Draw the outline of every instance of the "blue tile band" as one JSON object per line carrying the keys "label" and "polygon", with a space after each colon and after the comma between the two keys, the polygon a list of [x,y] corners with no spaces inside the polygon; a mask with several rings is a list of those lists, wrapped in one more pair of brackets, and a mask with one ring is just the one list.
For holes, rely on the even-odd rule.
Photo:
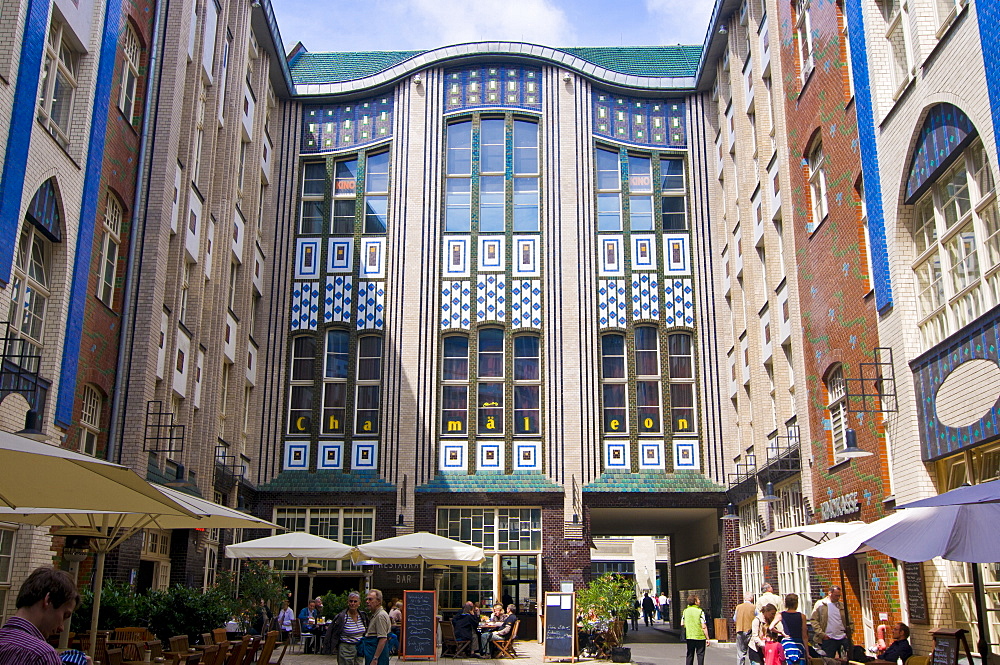
{"label": "blue tile band", "polygon": [[977,15],[981,46],[980,51],[984,61],[987,89],[990,103],[992,120],[994,131],[994,137],[1000,136],[1000,79],[1000,30],[996,30],[1000,22],[1000,0],[976,0],[974,8]]}

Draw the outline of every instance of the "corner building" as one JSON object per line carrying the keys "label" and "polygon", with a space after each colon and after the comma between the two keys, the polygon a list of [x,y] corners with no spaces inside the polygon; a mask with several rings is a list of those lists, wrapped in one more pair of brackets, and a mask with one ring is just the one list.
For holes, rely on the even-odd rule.
{"label": "corner building", "polygon": [[[287,408],[274,435],[281,453],[261,462],[257,514],[353,544],[421,529],[482,546],[489,556],[482,567],[441,571],[442,608],[457,610],[466,599],[512,599],[528,616],[536,613],[544,592],[569,579],[581,584],[591,576],[591,536],[669,535],[673,570],[660,584],[678,600],[698,590],[720,616],[722,599],[718,517],[725,500],[715,372],[719,361],[710,323],[714,313],[704,182],[706,143],[696,65],[701,47],[554,49],[515,43],[480,43],[417,53],[310,53],[298,45],[288,60],[301,120],[293,141],[294,232],[288,240],[286,362],[269,367],[282,375]],[[374,583],[391,596],[420,583],[414,570],[377,570]],[[358,571],[346,563],[328,562],[313,581],[318,590]]]}

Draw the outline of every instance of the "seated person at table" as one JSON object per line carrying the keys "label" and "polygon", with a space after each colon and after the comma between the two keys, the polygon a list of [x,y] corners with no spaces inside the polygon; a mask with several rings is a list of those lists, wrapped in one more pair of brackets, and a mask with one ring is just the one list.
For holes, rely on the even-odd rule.
{"label": "seated person at table", "polygon": [[483,652],[489,648],[492,653],[492,642],[497,641],[504,641],[508,639],[514,626],[518,619],[515,613],[516,607],[512,604],[507,607],[507,613],[504,617],[501,626],[495,630],[487,632],[483,634]]}
{"label": "seated person at table", "polygon": [[864,662],[871,663],[890,663],[894,665],[901,659],[905,665],[907,659],[914,654],[912,647],[908,641],[910,631],[907,625],[901,622],[897,622],[891,629],[892,636],[894,641],[882,654],[878,659],[868,659]]}
{"label": "seated person at table", "polygon": [[474,613],[475,609],[474,605],[471,601],[465,603],[463,612],[452,619],[456,641],[459,642],[470,642],[472,646],[472,650],[481,653],[482,651],[479,640],[479,635],[478,631],[479,619]]}
{"label": "seated person at table", "polygon": [[402,621],[402,611],[403,605],[401,601],[397,601],[392,606],[388,613],[391,621],[392,626],[399,626]]}
{"label": "seated person at table", "polygon": [[503,621],[506,616],[503,607],[502,603],[496,603],[493,607],[493,612],[488,617],[487,621],[491,623],[499,623]]}
{"label": "seated person at table", "polygon": [[[301,632],[304,634],[311,634],[315,632],[317,628],[316,624],[319,614],[314,601],[310,600],[307,607],[301,609],[298,616]],[[304,653],[311,653],[313,640],[308,640],[305,644]]]}

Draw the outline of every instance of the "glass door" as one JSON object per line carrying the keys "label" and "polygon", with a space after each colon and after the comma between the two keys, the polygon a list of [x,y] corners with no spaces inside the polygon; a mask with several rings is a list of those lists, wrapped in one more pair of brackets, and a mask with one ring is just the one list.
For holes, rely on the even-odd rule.
{"label": "glass door", "polygon": [[521,620],[518,636],[527,639],[533,639],[535,619],[538,609],[538,555],[501,555],[500,570],[500,597],[505,607],[511,604],[516,606],[516,613]]}

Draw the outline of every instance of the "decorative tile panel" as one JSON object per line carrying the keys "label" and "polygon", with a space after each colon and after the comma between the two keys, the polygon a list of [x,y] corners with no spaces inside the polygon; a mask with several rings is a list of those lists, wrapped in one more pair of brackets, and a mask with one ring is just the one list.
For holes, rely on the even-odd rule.
{"label": "decorative tile panel", "polygon": [[357,302],[357,329],[374,329],[379,330],[384,329],[384,306],[385,286],[383,282],[358,282],[356,302]]}
{"label": "decorative tile panel", "polygon": [[667,326],[674,327],[690,327],[694,325],[694,299],[692,279],[676,279],[666,278],[664,285],[664,300],[663,307]]}
{"label": "decorative tile panel", "polygon": [[352,442],[352,470],[375,470],[377,467],[377,442],[359,441]]}
{"label": "decorative tile panel", "polygon": [[319,282],[293,282],[291,305],[291,330],[315,330],[317,326],[319,313]]}
{"label": "decorative tile panel", "polygon": [[599,236],[599,263],[600,267],[599,274],[602,276],[624,276],[625,271],[624,256],[624,243],[623,236],[617,235],[612,236]]}
{"label": "decorative tile panel", "polygon": [[328,276],[325,287],[326,291],[324,301],[324,323],[351,321],[352,313],[353,295],[352,291],[353,287],[352,278],[346,275]]}
{"label": "decorative tile panel", "polygon": [[627,313],[626,280],[622,279],[616,280],[605,280],[598,280],[598,294],[599,324],[600,328],[624,328],[627,323]]}
{"label": "decorative tile panel", "polygon": [[385,238],[361,238],[361,257],[359,269],[359,276],[363,278],[376,278],[380,279],[385,277]]}
{"label": "decorative tile panel", "polygon": [[977,130],[969,118],[953,104],[943,103],[933,107],[928,114],[920,131],[912,158],[906,185],[906,203],[912,204],[934,179],[939,171],[951,164],[953,155],[958,154],[965,146],[967,141],[977,136]]}
{"label": "decorative tile panel", "polygon": [[442,270],[445,278],[469,277],[469,249],[471,240],[471,236],[446,236],[444,245]]}
{"label": "decorative tile panel", "polygon": [[469,329],[471,325],[471,281],[451,281],[442,284],[441,296],[441,308],[442,312],[441,323],[443,329]]}
{"label": "decorative tile panel", "polygon": [[478,275],[476,291],[476,322],[491,321],[502,322],[506,321],[507,308],[506,287],[506,277],[502,274],[486,274]]}
{"label": "decorative tile panel", "polygon": [[309,455],[310,443],[307,441],[286,441],[284,445],[284,459],[283,470],[308,470],[309,466]]}
{"label": "decorative tile panel", "polygon": [[320,247],[320,240],[317,238],[301,238],[296,241],[295,279],[309,279],[319,277]]}
{"label": "decorative tile panel", "polygon": [[700,463],[698,443],[697,439],[682,439],[673,441],[673,458],[675,471],[688,470],[700,471]]}
{"label": "decorative tile panel", "polygon": [[621,440],[609,440],[604,442],[605,452],[604,458],[605,464],[605,469],[612,470],[630,470],[630,461],[629,452],[630,444],[626,438]]}
{"label": "decorative tile panel", "polygon": [[516,280],[511,284],[510,307],[512,328],[540,328],[542,323],[542,293],[540,280]]}
{"label": "decorative tile panel", "polygon": [[479,66],[445,70],[445,113],[474,108],[516,108],[541,112],[541,71],[533,67],[509,66]]}
{"label": "decorative tile panel", "polygon": [[539,236],[514,236],[513,241],[514,252],[513,261],[513,275],[515,278],[522,277],[538,277],[540,273],[539,264]]}
{"label": "decorative tile panel", "polygon": [[504,450],[504,446],[503,442],[493,441],[481,441],[477,443],[477,471],[505,471]]}
{"label": "decorative tile panel", "polygon": [[505,255],[505,243],[506,239],[502,236],[480,236],[478,239],[478,272],[503,271],[506,269]]}
{"label": "decorative tile panel", "polygon": [[303,108],[303,127],[301,153],[315,153],[365,145],[387,139],[392,136],[393,118],[393,98],[389,96],[366,99],[344,104],[309,105]]}
{"label": "decorative tile panel", "polygon": [[317,469],[343,469],[344,465],[343,461],[344,441],[319,441],[319,453],[317,463]]}
{"label": "decorative tile panel", "polygon": [[351,273],[353,269],[353,256],[354,238],[329,238],[328,243],[327,271],[333,273]]}
{"label": "decorative tile panel", "polygon": [[665,469],[664,456],[664,441],[653,441],[639,440],[639,466],[640,470],[651,469]]}
{"label": "decorative tile panel", "polygon": [[633,273],[631,277],[631,307],[633,320],[658,320],[660,315],[659,278],[656,273]]}
{"label": "decorative tile panel", "polygon": [[535,470],[542,470],[541,457],[541,443],[538,441],[524,441],[514,440],[514,470],[518,471]]}
{"label": "decorative tile panel", "polygon": [[595,135],[622,142],[645,146],[682,149],[686,148],[686,115],[684,102],[680,101],[647,100],[596,92],[593,95],[593,131]]}
{"label": "decorative tile panel", "polygon": [[689,247],[688,249],[689,236],[685,234],[668,234],[664,236],[664,251],[665,274],[672,276],[689,276],[691,273]]}
{"label": "decorative tile panel", "polygon": [[631,235],[631,264],[632,270],[657,270],[657,264],[655,236],[649,235]]}
{"label": "decorative tile panel", "polygon": [[468,473],[467,448],[467,443],[463,441],[459,442],[442,442],[440,445],[440,452],[439,469],[444,472],[453,472]]}

